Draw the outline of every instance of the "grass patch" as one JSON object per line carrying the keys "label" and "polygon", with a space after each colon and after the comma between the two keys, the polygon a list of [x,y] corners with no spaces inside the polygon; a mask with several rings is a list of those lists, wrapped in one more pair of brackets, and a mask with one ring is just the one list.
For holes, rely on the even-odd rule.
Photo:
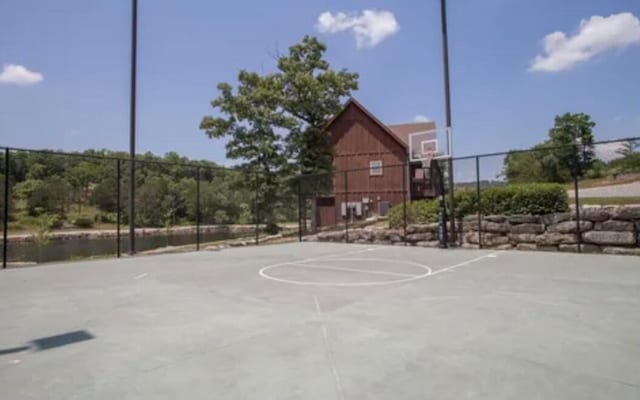
{"label": "grass patch", "polygon": [[584,198],[580,198],[580,205],[619,205],[640,204],[640,197],[586,197]]}

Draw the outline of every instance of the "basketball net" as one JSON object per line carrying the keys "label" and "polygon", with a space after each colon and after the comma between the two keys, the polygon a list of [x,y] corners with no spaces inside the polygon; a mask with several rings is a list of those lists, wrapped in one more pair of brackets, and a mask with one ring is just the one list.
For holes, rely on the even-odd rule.
{"label": "basketball net", "polygon": [[424,158],[422,161],[422,166],[425,171],[431,167],[431,163],[433,159],[435,156],[435,152],[431,151],[428,152],[424,154]]}

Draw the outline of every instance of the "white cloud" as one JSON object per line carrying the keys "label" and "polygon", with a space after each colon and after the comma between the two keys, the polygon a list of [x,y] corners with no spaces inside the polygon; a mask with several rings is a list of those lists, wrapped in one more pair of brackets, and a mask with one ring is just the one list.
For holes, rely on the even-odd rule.
{"label": "white cloud", "polygon": [[327,12],[322,13],[318,18],[316,28],[320,33],[334,33],[351,30],[355,36],[357,48],[369,48],[375,46],[387,38],[393,35],[399,30],[399,26],[392,12],[383,10],[364,10],[360,13],[350,13],[338,12],[334,14]]}
{"label": "white cloud", "polygon": [[614,121],[619,122],[623,120],[623,117],[620,115],[618,115],[614,117]]}
{"label": "white cloud", "polygon": [[5,64],[0,75],[0,84],[28,85],[32,85],[42,81],[44,79],[42,74],[37,72],[30,71],[25,67],[21,65],[9,64]]}
{"label": "white cloud", "polygon": [[543,40],[544,53],[536,56],[529,70],[534,71],[553,72],[571,69],[578,64],[608,50],[617,48],[622,49],[634,43],[640,43],[640,20],[631,13],[625,12],[604,17],[596,15],[581,21],[578,31],[572,36],[559,31],[548,34]]}
{"label": "white cloud", "polygon": [[432,120],[432,119],[426,116],[422,115],[417,115],[414,117],[414,121],[417,122],[431,122]]}

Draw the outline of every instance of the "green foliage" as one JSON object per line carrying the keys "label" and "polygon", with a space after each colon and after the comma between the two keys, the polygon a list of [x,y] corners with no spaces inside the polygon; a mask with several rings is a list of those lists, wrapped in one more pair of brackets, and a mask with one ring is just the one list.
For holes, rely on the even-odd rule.
{"label": "green foliage", "polygon": [[349,72],[345,69],[334,71],[324,57],[327,47],[315,37],[305,36],[301,42],[290,47],[288,54],[279,58],[277,77],[282,84],[283,96],[283,110],[295,120],[295,128],[290,130],[288,138],[288,152],[296,161],[302,174],[316,174],[332,171],[332,157],[330,145],[324,131],[326,123],[341,109],[343,100],[358,88],[358,74]]}
{"label": "green foliage", "polygon": [[[565,188],[558,184],[536,183],[516,184],[481,189],[481,199],[480,210],[484,215],[497,214],[504,214],[508,215],[519,214],[529,214],[538,215],[559,212],[564,212],[568,210],[568,198]],[[476,191],[470,190],[462,190],[455,193],[456,209],[456,215],[460,217],[478,212],[478,204]]]}
{"label": "green foliage", "polygon": [[586,176],[594,166],[595,155],[593,146],[594,140],[592,131],[595,125],[588,114],[580,113],[566,113],[555,117],[554,127],[548,132],[549,139],[533,147],[530,152],[519,152],[508,154],[504,161],[503,174],[509,183],[546,182],[552,182],[561,183],[570,181],[573,176]]}
{"label": "green foliage", "polygon": [[285,190],[282,178],[286,173],[287,162],[281,137],[276,133],[275,127],[291,127],[291,122],[280,110],[282,89],[278,79],[272,75],[262,76],[242,70],[238,77],[238,88],[234,91],[231,85],[224,83],[217,85],[221,95],[212,102],[212,106],[219,109],[225,117],[204,117],[200,126],[212,138],[230,137],[226,147],[227,158],[244,160],[242,168],[245,173],[246,183],[259,193],[256,203],[261,211],[262,220],[275,225],[275,211],[279,205],[279,194]]}
{"label": "green foliage", "polygon": [[90,215],[86,214],[79,214],[77,215],[69,216],[69,219],[72,225],[76,227],[85,229],[92,228],[94,223],[94,217]]}
{"label": "green foliage", "polygon": [[165,199],[169,192],[168,182],[164,177],[154,176],[145,180],[144,184],[137,189],[136,198],[136,224],[141,226],[160,227],[165,225],[167,211]]}
{"label": "green foliage", "polygon": [[42,258],[42,250],[45,246],[49,244],[51,239],[51,229],[55,224],[55,220],[56,216],[45,214],[41,214],[37,219],[36,223],[35,230],[32,234],[32,239],[34,243],[38,250],[38,262],[40,262]]}
{"label": "green foliage", "polygon": [[[263,75],[242,70],[239,74],[237,88],[226,82],[218,85],[219,96],[210,103],[219,112],[220,116],[204,116],[200,126],[210,138],[228,137],[226,157],[243,161],[242,169],[246,175],[244,183],[258,192],[255,202],[260,211],[258,218],[274,232],[278,221],[291,215],[292,191],[291,181],[287,178],[297,173],[306,174],[331,171],[332,165],[331,149],[324,128],[329,119],[341,109],[343,99],[357,89],[358,75],[344,70],[334,71],[323,57],[327,47],[316,38],[305,36],[301,42],[290,47],[288,54],[278,57],[277,72]],[[314,180],[314,185],[327,189],[331,182],[331,178]],[[295,161],[295,166],[289,165],[289,160]]]}
{"label": "green foliage", "polygon": [[100,210],[108,212],[115,212],[117,208],[117,183],[115,177],[108,177],[98,182],[93,188],[89,195],[89,203],[96,206]]}
{"label": "green foliage", "polygon": [[31,215],[38,215],[44,212],[64,216],[70,201],[70,186],[67,181],[57,176],[48,177],[45,181],[35,179],[31,179],[18,183],[15,187],[16,196],[25,203],[27,212]]}
{"label": "green foliage", "polygon": [[[483,215],[500,214],[508,215],[523,214],[542,215],[552,213],[568,211],[568,199],[566,191],[562,185],[533,183],[534,184],[516,184],[486,188],[481,190],[481,199],[480,210]],[[428,200],[414,201],[407,204],[407,224],[422,224],[438,221],[438,200]],[[478,209],[477,195],[475,190],[463,189],[455,193],[456,214],[458,218],[477,213]],[[389,213],[389,226],[393,228],[403,227],[403,211],[401,203],[392,207]]]}
{"label": "green foliage", "polygon": [[[431,200],[424,200],[408,202],[406,206],[407,224],[425,224],[435,222],[438,220],[438,199],[433,199]],[[403,204],[400,203],[393,206],[389,211],[388,218],[390,228],[399,228],[403,227]]]}
{"label": "green foliage", "polygon": [[610,161],[608,166],[611,173],[621,173],[640,172],[640,152],[633,152],[635,153],[630,153],[620,158]]}
{"label": "green foliage", "polygon": [[115,224],[117,221],[117,217],[115,213],[105,212],[98,212],[94,217],[94,221],[97,223],[102,223]]}

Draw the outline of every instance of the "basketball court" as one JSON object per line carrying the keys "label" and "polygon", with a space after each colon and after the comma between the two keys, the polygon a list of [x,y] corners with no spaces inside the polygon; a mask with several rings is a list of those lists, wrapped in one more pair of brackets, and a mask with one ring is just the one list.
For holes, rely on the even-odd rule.
{"label": "basketball court", "polygon": [[2,271],[0,275],[0,384],[3,398],[12,399],[404,399],[517,399],[640,399],[640,266],[636,257],[530,252],[504,252],[314,243],[297,243],[205,252],[71,263]]}

